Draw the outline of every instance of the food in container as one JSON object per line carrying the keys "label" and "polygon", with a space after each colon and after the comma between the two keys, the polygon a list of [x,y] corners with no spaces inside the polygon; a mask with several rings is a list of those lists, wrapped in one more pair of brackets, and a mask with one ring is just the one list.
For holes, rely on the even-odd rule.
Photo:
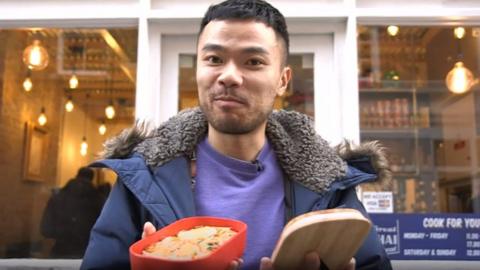
{"label": "food in container", "polygon": [[157,256],[164,259],[181,260],[191,260],[201,258],[207,256],[235,235],[238,234],[229,227],[205,226],[197,226],[191,229],[181,231],[175,236],[170,236],[165,238],[160,241],[147,246],[143,252],[144,255],[148,255]]}

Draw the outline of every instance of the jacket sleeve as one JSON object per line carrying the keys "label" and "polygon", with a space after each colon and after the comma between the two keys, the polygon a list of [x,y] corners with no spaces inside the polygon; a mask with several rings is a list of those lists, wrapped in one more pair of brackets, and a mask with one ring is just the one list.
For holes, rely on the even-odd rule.
{"label": "jacket sleeve", "polygon": [[[354,257],[356,261],[356,269],[363,270],[377,270],[392,269],[391,263],[387,256],[383,246],[378,237],[375,226],[372,226],[368,235],[364,242]],[[370,219],[363,205],[358,198],[354,187],[351,187],[344,190],[337,190],[338,194],[330,203],[329,208],[352,208],[358,210],[366,217]]]}
{"label": "jacket sleeve", "polygon": [[92,229],[90,236],[89,243],[82,262],[81,269],[130,269],[129,254],[129,246],[141,238],[142,223],[140,215],[142,211],[137,200],[121,181],[117,181],[112,190],[97,221]]}

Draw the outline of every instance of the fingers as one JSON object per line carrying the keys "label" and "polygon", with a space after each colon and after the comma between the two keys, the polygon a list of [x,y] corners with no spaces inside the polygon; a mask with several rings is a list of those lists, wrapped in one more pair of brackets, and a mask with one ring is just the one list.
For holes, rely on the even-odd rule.
{"label": "fingers", "polygon": [[[305,270],[318,270],[320,267],[320,259],[317,253],[315,252],[310,252],[305,256],[302,268],[300,269]],[[262,257],[260,263],[260,270],[273,270],[273,263],[271,259],[266,257]]]}
{"label": "fingers", "polygon": [[156,229],[154,225],[150,222],[146,222],[143,228],[142,239],[156,232]]}
{"label": "fingers", "polygon": [[236,270],[240,268],[240,267],[243,263],[243,259],[239,258],[231,262],[228,268],[228,270]]}
{"label": "fingers", "polygon": [[232,261],[229,266],[228,269],[229,270],[234,270],[238,269],[239,266],[237,261]]}
{"label": "fingers", "polygon": [[271,259],[267,257],[262,257],[260,263],[260,270],[273,270],[273,263]]}
{"label": "fingers", "polygon": [[346,267],[344,267],[344,270],[355,270],[355,267],[356,263],[355,258],[352,258],[349,263],[348,263]]}
{"label": "fingers", "polygon": [[320,267],[320,259],[317,253],[315,252],[309,252],[305,257],[304,263],[304,267],[302,269],[314,270],[318,270]]}

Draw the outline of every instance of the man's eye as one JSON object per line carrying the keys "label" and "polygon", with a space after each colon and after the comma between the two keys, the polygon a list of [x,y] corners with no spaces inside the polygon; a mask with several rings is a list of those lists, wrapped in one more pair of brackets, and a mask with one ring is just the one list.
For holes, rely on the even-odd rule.
{"label": "man's eye", "polygon": [[256,59],[251,59],[247,61],[247,65],[256,66],[262,65],[264,63],[260,60]]}
{"label": "man's eye", "polygon": [[208,58],[207,56],[207,61],[212,64],[218,64],[222,63],[222,61],[220,57],[214,56],[209,56]]}

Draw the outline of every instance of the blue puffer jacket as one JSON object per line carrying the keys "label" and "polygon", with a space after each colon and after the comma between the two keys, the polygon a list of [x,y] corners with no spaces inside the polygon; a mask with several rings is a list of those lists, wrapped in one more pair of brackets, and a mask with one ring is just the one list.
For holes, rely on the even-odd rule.
{"label": "blue puffer jacket", "polygon": [[[128,131],[107,143],[106,159],[91,165],[95,167],[108,167],[117,173],[118,179],[91,233],[89,244],[84,257],[81,269],[130,269],[129,254],[129,246],[140,239],[144,222],[151,221],[158,229],[179,219],[196,215],[193,197],[190,164],[196,145],[206,132],[206,123],[201,113],[197,109],[182,113],[159,128],[155,132],[147,134],[137,127]],[[361,203],[357,198],[355,188],[358,184],[379,180],[378,174],[386,177],[385,160],[376,144],[369,144],[354,151],[347,145],[338,150],[340,155],[332,149],[318,136],[305,129],[312,128],[310,120],[299,114],[284,111],[273,113],[269,120],[266,133],[276,152],[278,161],[285,173],[285,201],[287,212],[289,218],[314,210],[333,208],[354,208],[367,215]],[[355,256],[357,269],[391,269],[390,263],[373,227],[368,236]],[[298,121],[303,127],[291,126]],[[302,144],[291,143],[300,138]],[[312,141],[304,141],[308,137]]]}

